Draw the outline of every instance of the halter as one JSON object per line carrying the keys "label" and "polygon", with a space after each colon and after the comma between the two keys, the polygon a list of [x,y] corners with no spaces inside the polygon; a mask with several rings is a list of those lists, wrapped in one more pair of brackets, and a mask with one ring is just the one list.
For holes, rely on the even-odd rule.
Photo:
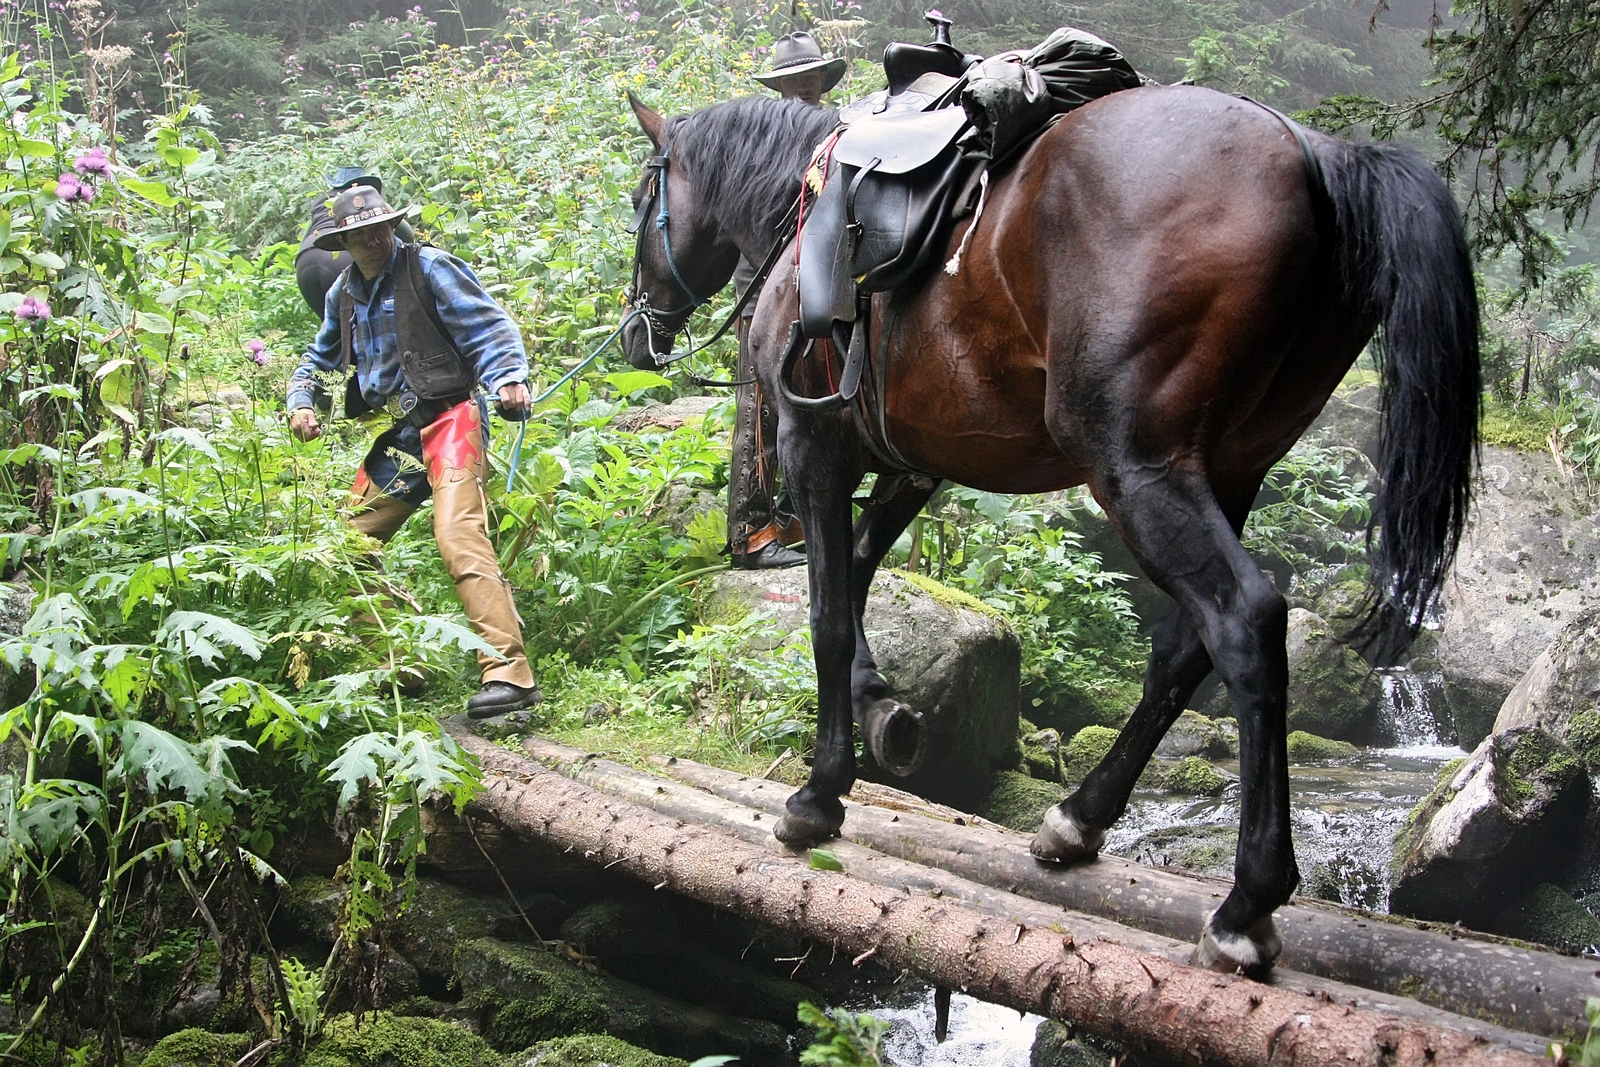
{"label": "halter", "polygon": [[[666,333],[677,332],[666,328],[662,319],[688,315],[708,301],[698,296],[684,278],[675,261],[670,240],[670,214],[667,202],[667,180],[670,146],[659,154],[646,159],[645,168],[653,173],[648,192],[640,204],[629,230],[636,235],[636,243],[633,278],[633,306],[653,329]],[[674,278],[690,301],[685,306],[668,310],[656,309],[649,304],[649,294],[642,290],[641,275],[645,233],[644,222],[653,204],[657,207],[654,226],[661,236],[666,261]]]}

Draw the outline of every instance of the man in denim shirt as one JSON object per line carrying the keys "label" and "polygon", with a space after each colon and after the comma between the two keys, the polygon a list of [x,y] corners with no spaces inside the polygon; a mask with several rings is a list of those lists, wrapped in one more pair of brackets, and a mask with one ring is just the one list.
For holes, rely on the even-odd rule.
{"label": "man in denim shirt", "polygon": [[486,478],[487,408],[476,387],[494,395],[505,418],[526,419],[531,409],[526,355],[516,323],[485,292],[467,265],[437,249],[402,244],[394,237],[394,222],[404,214],[390,208],[376,188],[357,186],[341,192],[330,205],[333,228],[317,237],[317,247],[347,251],[353,263],[327,292],[323,324],[288,384],[290,430],[303,442],[322,434],[314,404],[321,392],[319,377],[354,369],[359,393],[347,389],[346,409],[390,407],[398,420],[376,439],[358,471],[351,493],[352,525],[384,543],[430,495],[434,498],[433,527],[442,557],[472,628],[499,655],[479,654],[483,688],[468,701],[468,715],[479,718],[532,706],[542,699],[524,651],[518,614],[487,533]]}

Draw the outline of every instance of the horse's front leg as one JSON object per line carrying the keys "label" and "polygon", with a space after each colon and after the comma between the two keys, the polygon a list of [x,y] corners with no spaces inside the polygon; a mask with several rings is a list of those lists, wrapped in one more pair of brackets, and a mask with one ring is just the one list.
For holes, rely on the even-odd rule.
{"label": "horse's front leg", "polygon": [[810,779],[786,803],[787,812],[773,831],[780,842],[810,845],[837,835],[845,817],[841,798],[856,780],[851,690],[851,665],[856,653],[856,616],[852,602],[851,496],[862,475],[858,449],[851,447],[852,429],[835,414],[786,412],[780,420],[779,451],[789,495],[806,535],[812,641],[818,682],[817,741]]}
{"label": "horse's front leg", "polygon": [[882,558],[935,492],[940,482],[921,476],[897,478],[890,492],[873,498],[863,510],[852,532],[851,594],[855,627],[855,653],[851,668],[851,696],[854,721],[861,727],[864,743],[879,767],[902,777],[918,769],[926,752],[927,736],[920,713],[893,698],[871,652],[864,627],[864,612],[871,583]]}

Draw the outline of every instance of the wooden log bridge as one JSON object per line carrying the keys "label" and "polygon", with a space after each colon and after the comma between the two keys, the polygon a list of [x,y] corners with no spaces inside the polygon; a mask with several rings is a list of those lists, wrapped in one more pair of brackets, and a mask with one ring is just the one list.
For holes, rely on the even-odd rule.
{"label": "wooden log bridge", "polygon": [[[1554,981],[1575,981],[1564,958],[1491,941],[1482,961],[1521,971],[1528,1005],[1516,1011],[1517,1031],[1389,993],[1279,967],[1270,984],[1189,968],[1189,941],[1038,899],[1020,882],[1002,888],[942,867],[954,833],[974,867],[988,849],[1026,854],[1026,836],[948,821],[915,811],[852,802],[845,824],[850,837],[833,845],[844,872],[811,869],[806,851],[787,849],[770,836],[773,818],[789,788],[682,761],[664,761],[665,779],[536,739],[525,740],[526,755],[484,741],[458,716],[445,726],[483,764],[488,788],[468,806],[470,813],[673,892],[824,943],[861,961],[871,958],[992,1002],[1052,1017],[1179,1062],[1198,1064],[1408,1067],[1442,1063],[1526,1067],[1542,1062],[1543,1040],[1531,1033],[1581,1032],[1576,1026],[1527,1026],[1532,1017],[1568,1018],[1583,1002],[1542,1017],[1533,1005],[1547,1000]],[[1052,874],[1063,883],[1095,871],[1104,910],[1130,914],[1124,896],[1144,897],[1146,910],[1200,908],[1222,884],[1109,860]],[[902,843],[879,849],[858,840],[873,820]],[[1370,929],[1394,925],[1336,909],[1330,913]],[[1453,944],[1472,940],[1398,925],[1411,933]],[[1289,943],[1297,937],[1296,914],[1279,913]],[[728,798],[746,792],[761,798],[751,803]],[[1014,872],[993,854],[1003,878]]]}

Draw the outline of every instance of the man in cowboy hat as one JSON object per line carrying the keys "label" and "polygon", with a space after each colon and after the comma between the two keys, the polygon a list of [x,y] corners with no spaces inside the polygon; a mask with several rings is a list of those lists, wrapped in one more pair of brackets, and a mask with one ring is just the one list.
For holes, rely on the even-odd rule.
{"label": "man in cowboy hat", "polygon": [[433,527],[440,552],[472,628],[497,654],[479,653],[482,687],[468,702],[468,715],[478,718],[533,706],[542,698],[524,651],[519,616],[487,535],[486,478],[487,407],[477,388],[495,395],[503,417],[525,419],[531,410],[526,353],[517,326],[483,289],[468,266],[440,250],[397,241],[394,224],[405,213],[392,209],[375,186],[356,184],[340,192],[329,204],[330,228],[313,238],[317,248],[348,253],[350,263],[326,294],[323,323],[290,381],[287,400],[291,431],[304,442],[322,434],[314,404],[321,394],[319,376],[354,370],[356,388],[347,390],[347,415],[353,405],[391,409],[397,420],[377,438],[360,466],[351,493],[351,523],[359,530],[385,543],[431,494],[434,500]]}
{"label": "man in cowboy hat", "polygon": [[[787,513],[776,491],[776,416],[756,385],[738,387],[729,480],[729,547],[735,566],[745,569],[780,568],[802,564],[805,558],[793,548],[804,536],[797,520]],[[803,30],[780,37],[774,44],[772,65],[768,71],[754,76],[757,81],[784,96],[818,107],[822,96],[836,85],[846,69],[846,59],[824,57],[813,36]],[[753,379],[754,367],[748,351],[747,337],[754,306],[747,306],[737,327],[740,380]],[[733,280],[740,298],[755,276],[755,267],[741,258]]]}
{"label": "man in cowboy hat", "polygon": [[[314,244],[316,236],[333,227],[328,205],[338,193],[357,185],[367,185],[381,192],[383,187],[382,178],[367,172],[362,166],[342,166],[324,176],[330,188],[325,193],[314,197],[310,205],[310,217],[295,260],[297,284],[309,308],[319,315],[323,312],[327,292],[342,271],[350,262],[348,255],[319,248]],[[396,235],[402,242],[411,243],[415,238],[408,221],[402,218],[396,221]]]}
{"label": "man in cowboy hat", "polygon": [[786,98],[797,98],[813,105],[820,104],[822,97],[838,83],[846,69],[847,61],[841,57],[826,58],[812,35],[804,31],[798,31],[779,38],[774,44],[772,65],[767,72],[755,75],[756,80]]}

